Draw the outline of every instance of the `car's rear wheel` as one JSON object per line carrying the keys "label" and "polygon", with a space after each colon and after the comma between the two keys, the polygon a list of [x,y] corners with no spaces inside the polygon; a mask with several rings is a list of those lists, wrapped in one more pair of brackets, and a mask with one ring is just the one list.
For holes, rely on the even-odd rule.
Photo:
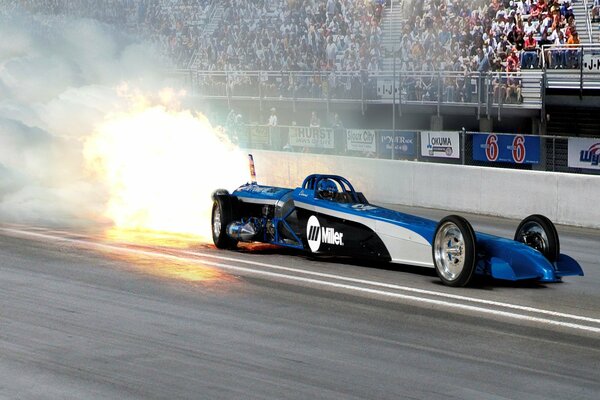
{"label": "car's rear wheel", "polygon": [[222,249],[228,249],[235,248],[238,242],[227,235],[227,227],[234,219],[233,203],[231,196],[224,194],[214,196],[211,221],[211,226],[213,241],[216,247]]}
{"label": "car's rear wheel", "polygon": [[546,217],[542,215],[535,214],[527,217],[521,221],[515,233],[514,240],[525,244],[541,252],[551,263],[558,259],[560,252],[560,245],[557,231],[553,223]]}
{"label": "car's rear wheel", "polygon": [[469,285],[473,277],[476,265],[476,242],[474,230],[468,221],[462,217],[455,215],[444,217],[439,223],[435,232],[432,249],[434,266],[438,275],[444,284],[457,287]]}

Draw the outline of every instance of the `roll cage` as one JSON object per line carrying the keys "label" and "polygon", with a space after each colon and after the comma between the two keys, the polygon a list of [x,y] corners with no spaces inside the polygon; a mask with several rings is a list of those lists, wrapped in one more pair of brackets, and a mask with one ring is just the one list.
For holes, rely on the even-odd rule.
{"label": "roll cage", "polygon": [[336,175],[312,174],[304,179],[301,189],[313,191],[315,199],[321,199],[317,189],[319,187],[319,183],[324,180],[331,180],[335,182],[340,189],[339,193],[332,199],[327,199],[335,202],[357,204],[368,204],[368,203],[362,193],[357,193],[351,183],[344,177]]}

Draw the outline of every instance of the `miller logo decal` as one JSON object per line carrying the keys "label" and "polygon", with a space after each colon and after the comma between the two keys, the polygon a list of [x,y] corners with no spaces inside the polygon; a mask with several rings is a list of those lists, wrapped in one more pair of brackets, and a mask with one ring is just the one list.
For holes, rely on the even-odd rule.
{"label": "miller logo decal", "polygon": [[321,227],[318,218],[314,215],[309,218],[307,225],[307,239],[311,252],[318,252],[322,243],[335,245],[344,246],[343,239],[343,233],[337,232],[332,228],[325,227]]}

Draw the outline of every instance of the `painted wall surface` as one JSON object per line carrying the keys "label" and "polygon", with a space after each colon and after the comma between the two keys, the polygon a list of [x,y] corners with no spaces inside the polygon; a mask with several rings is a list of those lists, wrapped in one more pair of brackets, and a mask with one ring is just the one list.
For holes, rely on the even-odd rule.
{"label": "painted wall surface", "polygon": [[254,151],[258,181],[263,184],[290,187],[298,187],[306,175],[313,173],[329,173],[343,175],[352,182],[356,190],[362,191],[371,202],[387,203],[452,210],[520,219],[531,214],[544,214],[556,223],[578,226],[600,228],[600,176],[514,170],[405,161],[399,161],[266,151]]}

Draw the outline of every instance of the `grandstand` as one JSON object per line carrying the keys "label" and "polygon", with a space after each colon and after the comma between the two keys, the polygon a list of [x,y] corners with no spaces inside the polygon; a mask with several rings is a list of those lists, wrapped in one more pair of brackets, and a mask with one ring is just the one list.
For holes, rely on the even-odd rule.
{"label": "grandstand", "polygon": [[[594,0],[285,0],[133,0],[98,2],[91,0],[20,0],[18,6],[34,14],[54,14],[93,18],[155,41],[173,61],[176,71],[186,80],[195,96],[208,107],[241,110],[249,122],[264,123],[270,107],[278,107],[281,122],[302,124],[314,110],[326,121],[335,113],[357,128],[414,129],[496,131],[555,135],[567,127],[564,116],[579,108],[595,109],[600,88],[600,47],[597,43],[600,16],[592,21]],[[568,126],[574,135],[591,135],[600,128],[593,118],[577,114],[585,124]]]}

